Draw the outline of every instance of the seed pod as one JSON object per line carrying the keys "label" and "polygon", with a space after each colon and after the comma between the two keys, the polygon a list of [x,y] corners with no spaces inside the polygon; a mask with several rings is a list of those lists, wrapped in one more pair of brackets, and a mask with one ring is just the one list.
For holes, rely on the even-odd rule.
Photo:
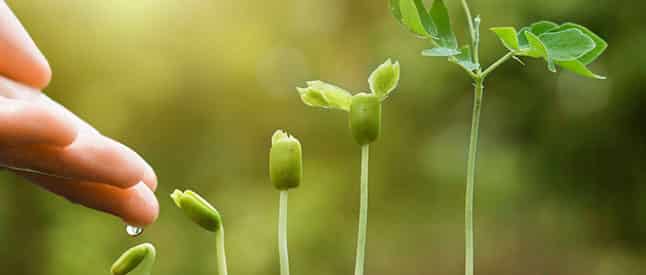
{"label": "seed pod", "polygon": [[281,130],[277,130],[272,137],[272,146],[270,150],[269,163],[270,177],[271,181],[276,188],[280,190],[285,190],[298,187],[301,182],[303,174],[302,155],[302,148],[300,142],[294,137],[289,135]]}
{"label": "seed pod", "polygon": [[196,223],[208,231],[216,232],[222,227],[222,219],[218,211],[209,203],[195,192],[188,190],[184,192],[176,189],[171,195],[171,197],[177,206],[182,209],[185,214]]}
{"label": "seed pod", "polygon": [[148,243],[145,243],[140,245],[133,247],[129,249],[120,256],[114,263],[111,268],[111,274],[116,275],[123,275],[127,274],[132,271],[140,265],[147,257],[150,261],[148,269],[154,261],[156,252],[154,246]]}
{"label": "seed pod", "polygon": [[350,111],[350,115],[349,119],[350,123],[350,127],[354,138],[360,145],[365,145],[374,142],[379,136],[381,125],[381,100],[379,96],[365,93],[361,93],[353,96]]}

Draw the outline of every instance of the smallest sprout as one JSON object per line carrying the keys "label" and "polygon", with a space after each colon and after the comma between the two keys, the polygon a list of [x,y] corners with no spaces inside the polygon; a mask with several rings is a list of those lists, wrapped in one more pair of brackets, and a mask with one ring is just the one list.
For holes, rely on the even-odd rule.
{"label": "smallest sprout", "polygon": [[302,180],[303,175],[302,152],[302,146],[298,139],[289,135],[282,130],[276,130],[272,137],[272,146],[270,150],[270,159],[269,168],[271,181],[276,188],[280,190],[285,190],[298,187]]}
{"label": "smallest sprout", "polygon": [[156,255],[156,251],[153,245],[149,243],[146,243],[133,247],[129,249],[120,256],[114,263],[111,268],[111,275],[124,275],[129,273],[134,270],[142,264],[142,274],[150,274],[150,270],[155,260]]}
{"label": "smallest sprout", "polygon": [[218,211],[214,207],[198,194],[190,190],[183,192],[179,190],[175,190],[170,196],[178,207],[191,219],[196,223],[208,231],[217,232],[222,226],[222,219]]}

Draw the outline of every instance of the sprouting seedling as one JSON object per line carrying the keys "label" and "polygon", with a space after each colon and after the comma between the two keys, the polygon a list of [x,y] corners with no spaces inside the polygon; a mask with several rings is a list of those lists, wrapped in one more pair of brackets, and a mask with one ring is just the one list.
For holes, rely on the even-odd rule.
{"label": "sprouting seedling", "polygon": [[595,79],[604,79],[606,78],[592,72],[587,66],[598,58],[606,49],[608,45],[602,38],[585,27],[572,23],[558,24],[547,21],[541,21],[522,28],[518,31],[513,27],[496,27],[491,29],[501,41],[508,52],[489,66],[485,68],[481,66],[479,57],[480,29],[481,20],[479,16],[473,17],[466,0],[460,0],[468,21],[470,43],[460,46],[451,27],[448,11],[443,0],[435,0],[428,11],[421,0],[390,0],[391,12],[398,21],[417,36],[431,42],[435,47],[422,51],[422,56],[447,57],[449,62],[457,64],[474,80],[475,87],[472,124],[468,154],[465,211],[465,275],[473,275],[474,249],[473,217],[475,176],[480,116],[484,91],[484,79],[508,60],[513,59],[522,63],[521,57],[539,58],[545,60],[549,71],[556,72],[558,67],[582,76]]}
{"label": "sprouting seedling", "polygon": [[227,275],[227,268],[224,241],[224,229],[222,219],[218,211],[208,202],[195,192],[188,190],[184,192],[176,189],[171,195],[171,197],[175,203],[190,219],[203,228],[209,231],[216,233],[217,259],[218,269],[219,275]]}
{"label": "sprouting seedling", "polygon": [[289,275],[289,264],[287,240],[287,218],[288,196],[288,190],[299,186],[302,180],[303,175],[302,152],[302,147],[299,140],[281,130],[276,130],[272,137],[272,144],[269,157],[269,163],[270,179],[275,188],[280,190],[278,224],[278,246],[280,261],[280,269],[281,275]]}
{"label": "sprouting seedling", "polygon": [[355,140],[361,147],[361,187],[360,208],[355,269],[355,275],[362,275],[364,270],[366,239],[368,207],[368,183],[369,161],[369,144],[377,140],[380,134],[382,109],[382,103],[398,85],[400,73],[400,67],[398,62],[394,63],[389,59],[373,71],[369,78],[370,93],[358,93],[353,96],[347,91],[334,85],[319,81],[313,81],[307,82],[308,88],[297,88],[302,100],[306,105],[328,109],[335,109],[349,112],[349,121],[352,134]]}
{"label": "sprouting seedling", "polygon": [[114,263],[111,268],[111,275],[125,275],[134,271],[136,274],[143,275],[148,275],[150,274],[155,261],[156,253],[155,247],[149,243],[144,243],[131,248],[122,254]]}

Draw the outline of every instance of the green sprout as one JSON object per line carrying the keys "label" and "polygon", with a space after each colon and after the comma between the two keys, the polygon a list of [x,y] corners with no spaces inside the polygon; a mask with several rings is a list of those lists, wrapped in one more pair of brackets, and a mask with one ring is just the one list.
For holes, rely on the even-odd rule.
{"label": "green sprout", "polygon": [[278,227],[278,246],[280,261],[280,275],[289,275],[289,262],[287,240],[287,218],[288,196],[288,190],[299,186],[302,180],[303,171],[302,156],[302,147],[299,141],[294,137],[289,135],[281,130],[276,130],[272,137],[272,145],[270,151],[269,161],[270,179],[275,188],[280,191],[279,204]]}
{"label": "green sprout", "polygon": [[141,275],[148,275],[150,274],[155,261],[156,253],[155,247],[149,243],[145,243],[131,248],[124,252],[114,263],[111,268],[111,275],[125,275],[134,271]]}
{"label": "green sprout", "polygon": [[386,100],[399,84],[400,68],[398,61],[394,63],[389,59],[373,71],[368,80],[371,93],[359,93],[353,96],[350,92],[331,84],[320,81],[313,81],[307,82],[307,88],[297,88],[303,102],[309,106],[330,109],[335,109],[349,112],[349,122],[352,134],[355,140],[361,147],[360,209],[355,267],[355,275],[362,275],[364,271],[368,207],[368,184],[369,162],[369,144],[377,140],[380,134],[381,126],[382,102]]}
{"label": "green sprout", "polygon": [[508,52],[488,67],[481,67],[479,53],[481,20],[479,16],[473,17],[466,0],[460,1],[468,20],[470,43],[460,46],[451,27],[448,11],[443,0],[435,0],[429,10],[424,5],[423,0],[390,0],[391,13],[399,22],[418,37],[429,41],[435,47],[422,51],[422,55],[427,56],[448,58],[449,62],[459,65],[472,79],[475,85],[473,112],[468,153],[466,194],[465,205],[465,275],[474,275],[474,226],[473,219],[475,176],[480,117],[484,92],[484,80],[494,71],[508,60],[513,59],[523,64],[520,58],[526,57],[546,60],[548,71],[555,72],[560,68],[588,78],[605,79],[605,77],[592,72],[587,66],[597,59],[609,46],[602,38],[585,27],[572,23],[559,24],[548,21],[540,21],[522,28],[518,31],[513,27],[496,27],[490,29],[500,40]]}
{"label": "green sprout", "polygon": [[219,275],[227,275],[227,268],[224,241],[224,229],[222,219],[218,211],[207,201],[195,192],[188,190],[183,192],[179,190],[175,190],[170,196],[178,207],[192,220],[206,230],[217,233],[216,234],[217,258]]}

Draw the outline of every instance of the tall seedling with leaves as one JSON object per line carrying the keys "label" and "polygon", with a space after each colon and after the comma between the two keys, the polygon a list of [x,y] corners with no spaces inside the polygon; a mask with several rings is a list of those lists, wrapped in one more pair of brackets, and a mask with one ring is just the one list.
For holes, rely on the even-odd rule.
{"label": "tall seedling with leaves", "polygon": [[465,208],[465,275],[474,275],[474,236],[473,229],[474,189],[479,127],[485,80],[493,71],[510,59],[514,59],[522,63],[521,57],[545,59],[548,71],[555,72],[560,68],[591,79],[606,79],[586,67],[598,58],[608,46],[604,40],[584,26],[572,23],[557,24],[547,21],[536,22],[517,31],[515,27],[496,27],[490,29],[500,40],[508,52],[488,67],[481,66],[479,55],[481,17],[472,17],[471,12],[466,0],[460,1],[468,19],[470,43],[460,46],[451,27],[448,11],[443,0],[435,0],[429,10],[424,5],[423,0],[390,0],[391,12],[398,21],[419,38],[430,41],[433,47],[422,51],[422,55],[427,56],[448,58],[449,62],[459,65],[472,79],[475,85],[472,123],[468,151],[467,176]]}

